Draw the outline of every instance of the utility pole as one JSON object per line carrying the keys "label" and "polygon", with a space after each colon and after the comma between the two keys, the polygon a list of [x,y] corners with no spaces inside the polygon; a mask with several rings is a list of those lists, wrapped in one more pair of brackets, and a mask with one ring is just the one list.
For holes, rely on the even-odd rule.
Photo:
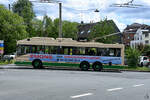
{"label": "utility pole", "polygon": [[59,4],[59,38],[62,38],[63,34],[62,36],[62,3],[61,2],[57,2],[53,0],[40,0],[40,2],[36,1],[32,1],[32,2],[43,3],[55,3]]}
{"label": "utility pole", "polygon": [[62,3],[59,3],[59,38],[62,38]]}
{"label": "utility pole", "polygon": [[11,5],[9,4],[8,3],[9,11],[11,10]]}

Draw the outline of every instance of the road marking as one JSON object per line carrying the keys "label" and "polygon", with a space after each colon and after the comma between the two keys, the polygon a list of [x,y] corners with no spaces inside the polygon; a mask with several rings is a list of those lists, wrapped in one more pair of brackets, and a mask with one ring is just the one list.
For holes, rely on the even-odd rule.
{"label": "road marking", "polygon": [[145,85],[143,84],[139,84],[137,85],[133,85],[133,87],[137,87]]}
{"label": "road marking", "polygon": [[78,98],[86,96],[93,95],[93,93],[86,93],[84,94],[73,96],[70,97],[72,98],[75,99],[73,98]]}
{"label": "road marking", "polygon": [[124,89],[122,88],[114,88],[110,89],[107,89],[107,91],[110,91],[108,92],[119,90]]}

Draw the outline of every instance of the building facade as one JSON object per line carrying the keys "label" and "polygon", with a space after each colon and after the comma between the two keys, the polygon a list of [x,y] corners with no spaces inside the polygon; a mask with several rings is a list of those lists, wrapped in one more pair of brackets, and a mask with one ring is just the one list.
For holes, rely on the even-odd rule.
{"label": "building facade", "polygon": [[137,36],[138,38],[140,34],[141,37],[141,33],[143,33],[145,31],[150,29],[150,26],[144,24],[134,23],[130,25],[126,25],[128,26],[124,29],[123,34],[123,42],[125,46],[130,46],[131,44],[135,44],[132,42],[133,43],[129,43],[134,40],[135,40],[139,42],[135,42],[138,43],[139,43],[140,40],[141,43],[141,39],[136,38]]}
{"label": "building facade", "polygon": [[137,46],[144,45],[149,45],[150,43],[150,33],[149,29],[143,29],[139,28],[134,36],[134,41],[133,39],[130,43],[130,45],[132,48],[136,48]]}
{"label": "building facade", "polygon": [[128,25],[127,26],[124,30],[123,33],[123,44],[126,46],[130,46],[130,43],[133,39],[134,41],[134,35],[135,35],[137,30],[141,27],[141,24],[135,23],[134,24]]}

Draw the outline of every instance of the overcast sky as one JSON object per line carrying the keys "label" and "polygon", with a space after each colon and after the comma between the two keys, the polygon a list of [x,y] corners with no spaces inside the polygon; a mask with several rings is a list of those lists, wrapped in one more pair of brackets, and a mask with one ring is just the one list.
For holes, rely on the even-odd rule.
{"label": "overcast sky", "polygon": [[[131,0],[58,0],[62,2],[63,7],[62,12],[63,20],[67,20],[72,21],[81,22],[81,20],[85,22],[86,23],[92,22],[96,22],[101,20],[105,18],[114,20],[117,25],[121,31],[127,26],[125,25],[129,25],[136,22],[137,23],[146,24],[150,25],[150,0],[134,0],[133,4],[139,4],[144,5],[144,6],[137,8],[122,8],[110,7],[108,6],[114,3],[125,3]],[[58,4],[54,4],[38,3],[33,3],[34,10],[36,14],[37,18],[42,19],[45,14],[46,14],[53,19],[56,18],[58,18]],[[4,4],[7,8],[9,3],[12,4],[17,0],[0,0],[0,4]],[[94,9],[98,9],[101,11],[98,13],[94,12],[93,8]],[[32,1],[36,1],[34,0],[29,0]]]}

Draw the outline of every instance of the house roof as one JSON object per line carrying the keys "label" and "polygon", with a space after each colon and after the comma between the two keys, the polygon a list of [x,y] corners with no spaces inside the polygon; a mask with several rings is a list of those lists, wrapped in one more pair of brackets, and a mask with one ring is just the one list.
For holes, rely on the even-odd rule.
{"label": "house roof", "polygon": [[[94,26],[100,23],[98,22],[96,23],[92,23],[82,24],[78,26],[78,38],[88,38],[89,35],[93,27]],[[110,26],[114,27],[116,33],[121,31],[119,29],[113,20],[107,20],[107,24],[112,25]]]}
{"label": "house roof", "polygon": [[150,31],[150,26],[149,26],[145,24],[134,23],[130,25],[126,25],[128,26],[125,28],[123,33],[131,33],[135,34],[136,32],[139,28],[144,29],[149,29]]}

